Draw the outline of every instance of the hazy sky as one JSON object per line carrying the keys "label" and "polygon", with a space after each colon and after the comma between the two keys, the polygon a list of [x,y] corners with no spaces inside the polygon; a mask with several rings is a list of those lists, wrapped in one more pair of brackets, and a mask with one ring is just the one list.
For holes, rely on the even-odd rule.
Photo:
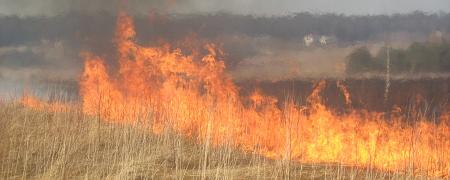
{"label": "hazy sky", "polygon": [[97,11],[101,10],[112,11],[116,11],[118,7],[125,4],[130,10],[141,13],[147,12],[151,9],[155,10],[182,13],[211,13],[220,11],[241,14],[280,15],[304,11],[320,13],[329,12],[351,14],[379,14],[404,13],[419,10],[427,12],[440,12],[438,11],[450,12],[450,0],[0,0],[0,14],[5,14],[9,15],[13,14],[24,15],[53,15],[64,12],[73,11]]}
{"label": "hazy sky", "polygon": [[237,13],[250,14],[285,14],[295,12],[305,11],[322,13],[323,12],[332,12],[350,14],[373,14],[398,13],[410,12],[416,10],[431,12],[443,11],[448,12],[450,11],[450,0],[192,0],[184,6],[179,8],[185,11],[215,11],[220,10],[229,11]]}

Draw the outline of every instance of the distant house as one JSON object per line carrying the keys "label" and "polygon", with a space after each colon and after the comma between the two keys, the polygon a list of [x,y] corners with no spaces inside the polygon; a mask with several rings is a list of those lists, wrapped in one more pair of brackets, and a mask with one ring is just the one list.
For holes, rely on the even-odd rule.
{"label": "distant house", "polygon": [[315,46],[319,46],[323,47],[335,44],[337,42],[335,37],[334,36],[322,35],[315,35],[311,33],[312,34],[305,35],[303,41],[304,39],[304,45],[307,47]]}
{"label": "distant house", "polygon": [[319,40],[319,41],[322,46],[326,46],[328,41],[330,38],[330,37],[322,35]]}
{"label": "distant house", "polygon": [[314,43],[314,38],[312,34],[307,34],[309,35],[304,36],[304,42],[305,46],[309,47],[310,46]]}

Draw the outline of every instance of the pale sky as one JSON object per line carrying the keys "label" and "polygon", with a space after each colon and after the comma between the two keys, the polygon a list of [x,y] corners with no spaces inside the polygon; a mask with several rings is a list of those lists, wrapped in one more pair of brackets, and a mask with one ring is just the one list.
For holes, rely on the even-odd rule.
{"label": "pale sky", "polygon": [[428,12],[450,12],[450,0],[0,0],[0,14],[33,16],[36,15],[52,15],[72,11],[107,11],[114,12],[119,7],[125,5],[131,10],[140,13],[146,13],[151,9],[161,11],[167,11],[171,13],[212,13],[221,11],[237,14],[279,15],[284,15],[299,12],[328,13],[361,14],[381,14],[406,13],[418,10]]}
{"label": "pale sky", "polygon": [[428,12],[437,12],[441,11],[448,12],[450,11],[450,0],[191,0],[185,7],[177,7],[187,12],[190,11],[201,11],[205,12],[222,10],[242,14],[265,14],[269,15],[286,14],[305,11],[321,13],[329,13],[327,12],[350,14],[386,14],[411,12],[417,10]]}

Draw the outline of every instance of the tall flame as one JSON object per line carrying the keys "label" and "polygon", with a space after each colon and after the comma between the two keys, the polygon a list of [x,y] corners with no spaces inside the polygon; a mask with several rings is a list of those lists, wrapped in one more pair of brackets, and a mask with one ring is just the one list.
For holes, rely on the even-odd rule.
{"label": "tall flame", "polygon": [[[448,115],[444,115],[440,123],[432,123],[423,117],[413,124],[406,124],[402,117],[394,115],[390,121],[386,121],[381,113],[354,110],[344,115],[338,115],[323,105],[320,95],[321,90],[326,86],[325,82],[319,82],[308,99],[308,106],[301,106],[292,101],[287,101],[282,108],[278,107],[276,98],[264,95],[257,90],[247,98],[241,97],[238,92],[238,88],[224,71],[225,65],[220,59],[222,52],[213,44],[207,44],[204,48],[209,53],[199,58],[197,52],[185,56],[180,49],[174,49],[167,45],[160,47],[144,47],[136,43],[133,21],[128,15],[122,12],[118,17],[115,41],[117,48],[119,66],[117,71],[109,70],[103,59],[90,53],[82,53],[85,60],[84,70],[80,84],[84,113],[98,115],[107,121],[125,123],[148,122],[154,133],[159,133],[166,128],[170,128],[183,135],[197,138],[201,142],[210,142],[214,145],[229,145],[250,152],[255,152],[270,158],[285,159],[302,162],[321,163],[340,163],[349,165],[369,167],[395,171],[410,171],[435,175],[447,175],[450,170],[450,128]],[[350,103],[349,93],[343,84],[339,82],[338,87],[343,91],[346,101]]]}

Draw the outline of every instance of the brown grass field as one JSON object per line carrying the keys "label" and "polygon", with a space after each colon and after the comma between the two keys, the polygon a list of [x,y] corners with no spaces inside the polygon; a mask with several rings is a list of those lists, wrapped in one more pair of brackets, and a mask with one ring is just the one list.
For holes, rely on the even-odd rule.
{"label": "brown grass field", "polygon": [[416,176],[409,174],[379,171],[367,168],[350,167],[337,164],[305,164],[284,160],[271,160],[251,152],[242,152],[225,146],[217,147],[210,147],[207,143],[199,144],[193,139],[178,136],[169,129],[158,135],[152,134],[150,130],[138,125],[128,125],[108,123],[95,117],[85,115],[77,110],[69,110],[65,112],[44,112],[22,106],[16,103],[0,102],[0,179],[430,179],[430,177]]}

